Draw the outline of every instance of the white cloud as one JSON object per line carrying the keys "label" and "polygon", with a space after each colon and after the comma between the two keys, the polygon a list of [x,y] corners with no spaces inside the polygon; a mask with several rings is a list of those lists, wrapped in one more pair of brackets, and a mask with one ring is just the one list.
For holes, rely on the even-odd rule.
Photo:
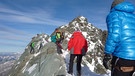
{"label": "white cloud", "polygon": [[[48,13],[42,9],[38,9],[33,11],[30,11],[32,10],[24,12],[11,9],[10,9],[6,7],[2,7],[0,11],[0,40],[1,38],[0,43],[0,48],[4,48],[0,50],[0,51],[3,50],[7,50],[11,51],[12,50],[16,51],[18,50],[14,48],[18,48],[21,47],[26,48],[23,46],[26,46],[29,42],[33,36],[33,34],[29,34],[30,32],[28,34],[28,32],[24,30],[18,29],[16,27],[8,26],[9,22],[11,23],[15,23],[19,24],[20,22],[20,24],[24,23],[28,25],[26,28],[33,26],[30,24],[35,24],[39,25],[37,24],[50,25],[60,25],[65,24],[64,22],[57,20],[56,21],[53,17],[52,18],[50,13]],[[23,27],[24,26],[16,25],[15,26]],[[8,45],[8,49],[7,47]],[[3,23],[5,24],[2,24]]]}
{"label": "white cloud", "polygon": [[15,22],[20,23],[18,22],[22,23],[26,23],[37,24],[41,24],[54,25],[54,24],[58,26],[67,23],[62,21],[56,20],[54,20],[56,19],[52,17],[50,13],[48,13],[44,10],[43,9],[39,9],[39,8],[34,10],[30,10],[25,12],[15,10],[6,8],[0,8],[1,9],[0,12],[2,12],[0,15],[0,20],[12,22]]}
{"label": "white cloud", "polygon": [[24,49],[26,45],[30,42],[32,35],[33,34],[30,34],[24,31],[15,29],[14,28],[3,25],[0,25],[0,46],[1,50],[0,51],[19,51],[20,49]]}

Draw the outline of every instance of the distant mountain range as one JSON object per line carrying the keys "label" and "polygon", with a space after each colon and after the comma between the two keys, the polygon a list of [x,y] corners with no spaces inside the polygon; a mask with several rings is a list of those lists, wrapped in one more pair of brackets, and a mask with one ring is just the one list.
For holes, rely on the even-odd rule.
{"label": "distant mountain range", "polygon": [[0,52],[0,64],[1,64],[8,61],[16,60],[20,57],[21,53],[11,52]]}
{"label": "distant mountain range", "polygon": [[19,58],[21,55],[21,53],[11,52],[0,52],[0,76],[8,76],[8,75],[10,71],[10,70],[14,64],[17,59],[19,59]]}

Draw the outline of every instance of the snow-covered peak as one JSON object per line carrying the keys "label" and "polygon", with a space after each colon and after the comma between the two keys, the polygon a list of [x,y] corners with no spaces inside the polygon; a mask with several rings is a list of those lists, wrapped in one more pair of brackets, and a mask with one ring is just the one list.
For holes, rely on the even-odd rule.
{"label": "snow-covered peak", "polygon": [[78,16],[78,17],[72,20],[72,22],[70,22],[70,26],[72,23],[72,25],[77,26],[84,26],[88,24],[87,18],[86,18],[83,16]]}
{"label": "snow-covered peak", "polygon": [[78,17],[80,21],[80,23],[86,23],[87,19],[83,16],[79,16],[81,17]]}
{"label": "snow-covered peak", "polygon": [[[83,57],[82,62],[82,76],[110,76],[109,74],[103,66],[102,64],[103,54],[104,49],[103,51],[104,46],[103,42],[105,42],[106,34],[106,32],[102,31],[103,30],[97,28],[90,23],[88,23],[87,18],[83,17],[84,16],[79,16],[71,21],[70,23],[62,26],[58,28],[58,29],[63,31],[64,37],[64,39],[61,44],[63,48],[63,54],[62,56],[57,54],[57,48],[55,44],[49,41],[51,36],[50,36],[43,34],[38,34],[34,37],[33,37],[31,42],[30,42],[25,50],[25,51],[21,57],[18,62],[20,62],[21,63],[17,64],[14,70],[15,70],[11,76],[18,75],[19,75],[20,72],[22,75],[29,76],[42,76],[46,75],[47,76],[51,76],[64,75],[68,76],[67,72],[68,68],[69,58],[70,53],[68,52],[67,47],[68,42],[74,31],[78,30],[79,29],[87,40],[88,44],[88,50],[87,54]],[[36,41],[35,47],[36,51],[36,53],[32,55],[33,54],[29,54],[30,48],[30,44],[32,41]],[[74,71],[76,71],[76,63],[74,63]],[[41,42],[43,47],[39,50]],[[16,71],[18,72],[17,74],[16,75]],[[76,75],[76,73],[73,74]],[[53,35],[54,31],[52,34]],[[23,69],[20,69],[21,68]],[[106,73],[108,74],[105,74]]]}

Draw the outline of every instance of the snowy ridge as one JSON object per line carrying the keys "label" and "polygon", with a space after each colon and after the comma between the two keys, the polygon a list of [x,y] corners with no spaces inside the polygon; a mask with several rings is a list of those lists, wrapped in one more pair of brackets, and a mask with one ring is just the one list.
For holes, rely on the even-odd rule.
{"label": "snowy ridge", "polygon": [[[107,74],[96,74],[96,73],[94,73],[94,69],[93,69],[95,66],[93,65],[95,63],[91,64],[86,59],[84,56],[82,60],[86,65],[83,64],[81,65],[82,66],[82,76],[112,76],[110,75],[110,70],[107,71]],[[69,58],[70,58],[70,55],[68,51],[66,51],[63,53],[63,55],[65,59],[66,67],[67,67],[67,71],[68,71],[68,63],[69,63]],[[76,75],[76,63],[74,63],[74,68],[73,71],[74,71],[73,76],[78,76]],[[66,76],[72,76],[68,74]],[[92,68],[92,67],[94,67]]]}
{"label": "snowy ridge", "polygon": [[[62,42],[63,52],[63,55],[62,56],[58,54],[57,53],[57,49],[55,44],[53,43],[51,43],[50,36],[43,34],[38,34],[32,38],[31,42],[29,43],[25,49],[25,51],[20,58],[15,66],[12,74],[10,75],[13,76],[17,75],[26,76],[45,76],[43,75],[50,76],[58,76],[56,75],[71,76],[66,72],[68,71],[68,67],[70,55],[69,51],[67,49],[67,43],[72,35],[73,32],[79,29],[87,40],[88,42],[88,51],[82,60],[82,76],[110,76],[110,71],[105,69],[102,64],[103,55],[103,51],[104,45],[103,43],[105,39],[102,38],[105,37],[103,32],[102,30],[95,27],[90,23],[88,23],[86,18],[82,16],[79,16],[71,21],[70,23],[64,26],[64,25],[58,28],[58,29],[63,31],[65,36],[65,38]],[[36,48],[36,53],[34,54],[29,54],[30,48],[29,44],[33,41],[37,42],[36,43],[35,50]],[[76,76],[76,61],[74,64],[74,75],[72,76]],[[41,45],[42,42],[43,49],[42,47],[40,51],[39,48]],[[54,31],[52,34],[53,35]]]}
{"label": "snowy ridge", "polygon": [[[102,72],[99,70],[102,70],[107,73],[106,69],[104,68],[102,64],[103,52],[104,45],[102,39],[103,41],[102,36],[103,38],[102,30],[99,29],[95,27],[90,23],[88,23],[86,18],[82,16],[80,16],[72,20],[72,22],[71,22],[67,25],[66,26],[68,27],[63,27],[60,29],[64,28],[64,29],[66,28],[72,30],[74,30],[74,31],[79,28],[79,29],[87,40],[89,44],[87,55],[83,58],[83,62],[85,62],[85,66],[86,65],[88,66],[90,71],[95,73],[96,71],[99,72],[97,71]],[[64,33],[69,36],[65,39],[68,41],[72,34],[72,31],[71,32],[69,31]],[[102,69],[98,70],[101,66]]]}

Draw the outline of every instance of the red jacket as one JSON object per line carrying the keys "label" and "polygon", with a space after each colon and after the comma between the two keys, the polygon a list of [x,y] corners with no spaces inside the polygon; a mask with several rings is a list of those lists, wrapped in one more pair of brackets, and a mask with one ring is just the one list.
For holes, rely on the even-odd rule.
{"label": "red jacket", "polygon": [[84,37],[81,32],[77,31],[78,32],[74,32],[68,43],[68,50],[69,50],[71,54],[82,54],[86,53],[88,48],[87,43],[87,41]]}

